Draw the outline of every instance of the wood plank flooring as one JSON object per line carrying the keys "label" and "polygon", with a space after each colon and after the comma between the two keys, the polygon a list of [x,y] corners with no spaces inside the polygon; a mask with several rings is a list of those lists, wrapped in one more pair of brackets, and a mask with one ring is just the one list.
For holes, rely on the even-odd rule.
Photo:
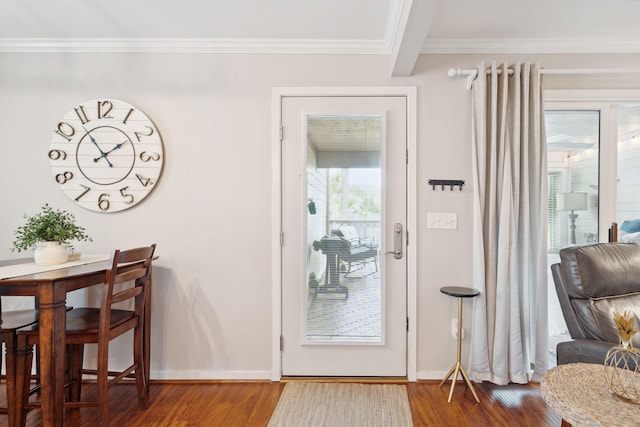
{"label": "wood plank flooring", "polygon": [[[111,427],[144,427],[148,426],[185,427],[241,427],[266,426],[286,383],[256,382],[230,382],[182,383],[183,382],[151,383],[151,407],[146,410],[138,410],[134,385],[116,385],[110,389]],[[452,402],[447,404],[448,384],[439,389],[437,381],[420,381],[415,383],[406,383],[415,426],[451,426],[460,427],[503,426],[560,427],[561,420],[544,402],[537,384],[498,386],[490,384],[477,384],[476,389],[481,401],[478,405],[461,381],[456,386]],[[83,427],[96,425],[96,410],[92,408],[66,410],[65,426]],[[39,410],[30,412],[27,420],[30,427],[42,427]],[[93,385],[87,384],[83,389],[88,398],[92,397]],[[7,426],[7,420],[5,415],[0,415],[0,426]],[[4,383],[0,395],[0,405],[4,405]]]}

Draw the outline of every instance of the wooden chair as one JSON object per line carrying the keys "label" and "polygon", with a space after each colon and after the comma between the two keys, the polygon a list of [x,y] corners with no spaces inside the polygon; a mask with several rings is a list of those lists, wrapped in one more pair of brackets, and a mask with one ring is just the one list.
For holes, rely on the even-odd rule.
{"label": "wooden chair", "polygon": [[7,408],[0,408],[0,413],[8,415],[9,421],[9,425],[13,426],[15,422],[16,402],[15,395],[15,381],[16,361],[15,357],[16,353],[16,331],[21,328],[34,324],[38,322],[38,311],[34,309],[19,310],[3,312],[0,298],[0,344],[5,343],[5,373],[7,400]]}
{"label": "wooden chair", "polygon": [[[145,294],[150,277],[152,260],[156,245],[123,251],[117,250],[111,255],[110,267],[106,274],[100,308],[76,308],[67,313],[66,345],[71,384],[70,398],[65,403],[65,407],[77,407],[98,406],[98,426],[109,426],[108,387],[126,378],[134,377],[137,389],[140,408],[147,409],[149,401],[145,361],[143,334],[144,328]],[[37,325],[20,329],[17,334],[18,355],[16,364],[17,376],[16,381],[17,407],[21,409],[17,425],[25,426],[27,409],[39,406],[39,403],[28,403],[28,390],[31,379],[32,348],[39,340]],[[134,330],[133,345],[133,363],[127,368],[118,372],[108,371],[109,342],[130,330]],[[97,375],[97,400],[92,402],[81,400],[82,375]],[[82,365],[84,344],[96,343],[98,348],[97,369],[83,369]],[[133,302],[133,310],[116,309],[113,305],[127,301]],[[127,283],[131,284],[123,290],[122,286]]]}

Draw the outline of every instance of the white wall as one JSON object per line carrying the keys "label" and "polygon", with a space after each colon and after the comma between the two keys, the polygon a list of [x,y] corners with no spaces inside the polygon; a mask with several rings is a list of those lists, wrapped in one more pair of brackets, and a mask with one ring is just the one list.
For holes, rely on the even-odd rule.
{"label": "white wall", "polygon": [[[35,213],[44,202],[73,212],[95,241],[76,245],[82,252],[107,253],[113,248],[157,242],[159,259],[154,270],[152,378],[269,378],[271,366],[271,186],[271,87],[294,86],[418,86],[418,226],[417,235],[418,265],[418,377],[442,376],[455,358],[455,345],[449,334],[449,319],[456,316],[456,301],[439,293],[440,286],[471,284],[471,218],[470,107],[464,81],[449,79],[446,72],[449,67],[470,68],[481,60],[505,56],[437,55],[421,58],[411,78],[390,78],[388,57],[379,55],[84,54],[0,54],[0,192],[2,203],[0,221],[0,258],[11,258],[10,241],[24,213]],[[58,188],[51,175],[47,154],[54,126],[70,108],[83,101],[102,97],[119,98],[138,106],[152,118],[163,136],[166,158],[165,169],[158,187],[143,203],[129,211],[103,215],[76,207]],[[548,56],[539,58],[545,67],[635,67],[636,56]],[[549,77],[547,88],[640,88],[637,77]],[[426,212],[458,212],[458,230],[426,230]],[[426,184],[429,178],[464,179],[467,183],[462,192],[434,190]]]}

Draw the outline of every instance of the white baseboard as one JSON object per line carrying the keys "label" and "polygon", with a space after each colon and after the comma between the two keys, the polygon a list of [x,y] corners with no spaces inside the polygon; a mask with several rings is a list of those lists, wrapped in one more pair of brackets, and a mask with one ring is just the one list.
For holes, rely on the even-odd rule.
{"label": "white baseboard", "polygon": [[151,371],[150,376],[152,381],[155,380],[270,380],[271,375],[271,371]]}
{"label": "white baseboard", "polygon": [[417,374],[417,379],[420,380],[442,380],[446,374],[448,372],[446,371],[418,371]]}

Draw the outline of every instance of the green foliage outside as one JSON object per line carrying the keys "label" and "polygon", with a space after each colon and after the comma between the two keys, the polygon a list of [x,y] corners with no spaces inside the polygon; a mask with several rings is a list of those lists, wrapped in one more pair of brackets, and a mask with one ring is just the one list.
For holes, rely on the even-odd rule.
{"label": "green foliage outside", "polygon": [[[330,208],[331,216],[343,219],[360,220],[380,219],[380,203],[379,199],[375,198],[371,191],[367,191],[367,188],[352,183],[345,188],[346,183],[343,180],[343,174],[336,170],[332,170],[330,177]],[[343,194],[346,190],[347,199],[343,201]]]}

